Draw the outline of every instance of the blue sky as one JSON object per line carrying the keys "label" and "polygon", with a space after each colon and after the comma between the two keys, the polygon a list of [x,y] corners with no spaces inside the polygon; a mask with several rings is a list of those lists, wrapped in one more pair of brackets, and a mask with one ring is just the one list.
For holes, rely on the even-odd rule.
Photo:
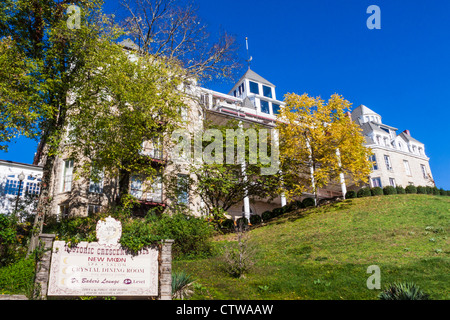
{"label": "blue sky", "polygon": [[[253,70],[277,86],[277,98],[281,99],[288,92],[303,93],[328,99],[333,93],[339,93],[352,103],[354,108],[362,103],[377,112],[383,117],[383,122],[399,129],[399,133],[408,128],[413,137],[424,143],[437,186],[450,190],[450,145],[447,138],[450,116],[450,103],[448,97],[450,89],[450,0],[413,1],[397,0],[293,0],[289,1],[247,0],[229,0],[225,1],[197,0],[200,16],[209,26],[212,36],[222,29],[234,35],[241,46],[240,57],[246,59],[245,37],[249,38],[250,55],[254,58],[251,65]],[[0,152],[0,159],[31,163],[35,150],[35,143],[21,139],[12,145],[9,153]],[[370,16],[366,11],[371,4],[381,8],[381,30],[369,30],[365,23]],[[234,83],[208,83],[211,89],[227,93]],[[106,0],[106,10],[112,12],[118,8],[117,1]],[[244,65],[242,74],[247,70]]]}

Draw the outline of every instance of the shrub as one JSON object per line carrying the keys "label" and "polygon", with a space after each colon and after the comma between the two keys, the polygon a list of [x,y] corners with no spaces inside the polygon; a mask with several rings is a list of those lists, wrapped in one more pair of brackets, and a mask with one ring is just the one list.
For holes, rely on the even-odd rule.
{"label": "shrub", "polygon": [[443,196],[447,195],[446,191],[442,188],[439,189],[439,193],[442,197]]}
{"label": "shrub", "polygon": [[388,195],[397,194],[397,191],[395,187],[391,186],[387,186],[383,188],[383,191],[384,195]]}
{"label": "shrub", "polygon": [[10,262],[14,260],[13,256],[14,252],[14,245],[17,243],[16,238],[16,230],[14,226],[11,218],[3,214],[0,214],[0,266],[9,264]]}
{"label": "shrub", "polygon": [[275,217],[282,215],[284,212],[283,208],[276,208],[272,210],[272,216]]}
{"label": "shrub", "polygon": [[262,213],[261,217],[263,221],[267,221],[271,219],[273,217],[272,212],[273,211],[266,211]]}
{"label": "shrub", "polygon": [[418,186],[417,189],[417,194],[427,194],[426,187],[420,186]]}
{"label": "shrub", "polygon": [[358,198],[371,196],[371,192],[369,188],[365,187],[360,189],[359,189],[357,193],[357,196]]}
{"label": "shrub", "polygon": [[440,195],[440,191],[436,186],[432,188],[433,190],[433,195]]}
{"label": "shrub", "polygon": [[351,190],[352,191],[347,191],[345,195],[345,198],[348,199],[356,198],[357,197],[357,193],[355,191]]}
{"label": "shrub", "polygon": [[297,200],[294,202],[296,209],[301,209],[305,208],[305,206],[301,200]]}
{"label": "shrub", "polygon": [[248,219],[244,217],[243,217],[236,219],[236,225],[239,227],[244,227],[248,226]]}
{"label": "shrub", "polygon": [[376,196],[383,195],[383,189],[380,187],[374,187],[370,189],[370,191],[372,196]]}
{"label": "shrub", "polygon": [[250,222],[253,226],[254,225],[261,223],[261,216],[260,216],[256,214],[252,214],[254,215],[250,215]]}
{"label": "shrub", "polygon": [[426,188],[426,193],[429,194],[433,194],[434,190],[433,191],[433,187],[429,186],[424,187]]}
{"label": "shrub", "polygon": [[120,241],[121,245],[125,247],[131,251],[136,253],[144,247],[149,246],[164,238],[154,232],[153,228],[154,227],[147,223],[144,223],[140,220],[136,219],[127,224],[123,225],[122,234]]}
{"label": "shrub", "polygon": [[396,187],[397,193],[398,194],[405,194],[405,190],[402,186],[398,186]]}
{"label": "shrub", "polygon": [[245,273],[249,271],[254,264],[255,247],[248,242],[249,232],[243,232],[242,229],[237,229],[236,232],[237,238],[237,242],[231,242],[225,246],[223,255],[224,263],[223,270],[228,273],[234,277],[243,277]]}
{"label": "shrub", "polygon": [[12,264],[6,267],[0,269],[0,294],[22,294],[31,295],[34,283],[35,261],[33,255],[28,258],[23,258]]}
{"label": "shrub", "polygon": [[296,202],[293,202],[288,204],[281,208],[283,208],[283,213],[286,213],[296,210],[297,208]]}
{"label": "shrub", "polygon": [[305,206],[306,207],[310,207],[315,206],[315,200],[312,198],[305,198],[302,202]]}
{"label": "shrub", "polygon": [[428,294],[424,293],[416,284],[412,283],[395,283],[388,286],[384,291],[379,294],[379,299],[382,300],[428,300],[429,298]]}
{"label": "shrub", "polygon": [[147,222],[149,223],[154,235],[162,239],[173,239],[174,241],[173,250],[175,255],[202,255],[211,253],[212,246],[211,245],[210,240],[213,230],[212,226],[204,219],[178,213],[171,216],[165,214],[159,217],[155,216],[151,216],[147,218]]}
{"label": "shrub", "polygon": [[413,185],[408,185],[405,189],[406,194],[416,194],[417,192],[417,188]]}
{"label": "shrub", "polygon": [[230,229],[234,228],[234,220],[230,219],[228,219],[224,220],[221,224],[221,227],[225,229]]}

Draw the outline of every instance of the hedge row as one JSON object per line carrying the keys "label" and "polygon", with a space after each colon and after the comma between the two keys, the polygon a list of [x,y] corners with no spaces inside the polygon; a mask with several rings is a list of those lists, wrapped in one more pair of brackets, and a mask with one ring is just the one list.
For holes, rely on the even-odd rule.
{"label": "hedge row", "polygon": [[357,198],[371,196],[385,195],[398,194],[430,194],[435,195],[450,196],[450,190],[445,190],[441,188],[426,186],[427,187],[421,186],[416,187],[412,185],[410,185],[405,188],[399,186],[395,187],[391,186],[387,186],[383,188],[379,187],[368,188],[366,187],[362,188],[357,191],[348,191],[345,196],[346,199]]}
{"label": "hedge row", "polygon": [[[285,213],[293,211],[299,209],[314,206],[315,202],[313,198],[306,198],[302,201],[298,200],[287,205],[283,207],[272,209],[274,210],[263,212],[261,215],[253,214],[250,217],[250,224],[256,225],[264,221],[268,221]],[[228,219],[221,223],[221,229],[230,229],[234,228],[234,220]],[[242,217],[242,218],[237,219],[236,224],[239,225],[242,223],[245,225],[249,224],[247,218]]]}

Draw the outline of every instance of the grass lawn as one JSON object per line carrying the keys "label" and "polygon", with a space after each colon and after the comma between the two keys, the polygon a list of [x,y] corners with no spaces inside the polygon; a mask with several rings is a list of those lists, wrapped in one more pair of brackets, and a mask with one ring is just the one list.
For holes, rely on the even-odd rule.
{"label": "grass lawn", "polygon": [[254,228],[249,232],[250,242],[256,249],[253,268],[242,278],[234,278],[225,272],[221,249],[236,238],[233,234],[216,237],[214,244],[218,252],[215,256],[206,259],[173,261],[173,271],[185,271],[195,277],[193,299],[346,299],[377,299],[380,290],[369,290],[366,285],[368,276],[367,269],[370,265],[379,265],[381,272],[381,288],[393,282],[413,281],[434,299],[450,299],[450,197],[413,194],[361,198],[348,200],[319,208],[288,213],[277,218],[262,226]]}

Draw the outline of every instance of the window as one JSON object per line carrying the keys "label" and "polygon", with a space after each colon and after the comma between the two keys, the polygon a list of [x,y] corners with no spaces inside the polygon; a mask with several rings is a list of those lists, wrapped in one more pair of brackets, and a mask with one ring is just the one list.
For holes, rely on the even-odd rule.
{"label": "window", "polygon": [[372,162],[373,170],[378,170],[378,167],[376,157],[375,155],[371,155],[369,158],[369,161]]}
{"label": "window", "polygon": [[392,171],[393,169],[391,164],[390,157],[388,155],[384,155],[384,158],[387,170]]}
{"label": "window", "polygon": [[143,198],[142,197],[143,190],[142,187],[142,179],[138,176],[132,176],[131,179],[131,183],[130,194],[136,198],[139,199]]}
{"label": "window", "polygon": [[249,80],[250,88],[250,92],[252,93],[259,94],[259,87],[258,83],[257,83],[250,81]]}
{"label": "window", "polygon": [[372,181],[372,187],[382,187],[381,180],[378,176],[377,178],[373,178],[371,179]]}
{"label": "window", "polygon": [[[5,187],[5,194],[13,195],[17,195],[19,188],[20,181],[19,180],[11,179],[7,179]],[[21,185],[20,196],[21,196],[23,191],[23,187]],[[15,175],[9,175],[8,178],[15,178]]]}
{"label": "window", "polygon": [[395,179],[393,178],[389,178],[389,180],[390,186],[395,187],[396,187]]}
{"label": "window", "polygon": [[272,103],[272,110],[274,115],[279,114],[280,106],[280,105]]}
{"label": "window", "polygon": [[404,165],[406,173],[409,176],[411,176],[411,172],[410,168],[409,163],[407,160],[403,160]]}
{"label": "window", "polygon": [[90,180],[89,191],[89,192],[94,193],[103,193],[103,186],[104,174],[103,170],[95,169],[97,168],[92,168],[91,171],[92,176]]}
{"label": "window", "polygon": [[265,97],[272,98],[272,88],[264,85],[262,86],[263,88],[263,94]]}
{"label": "window", "polygon": [[97,213],[100,212],[101,208],[101,206],[99,205],[95,205],[89,204],[88,207],[88,214],[89,216]]}
{"label": "window", "polygon": [[179,174],[178,175],[178,179],[177,183],[178,191],[178,203],[181,204],[188,205],[189,203],[189,180],[187,175]]}
{"label": "window", "polygon": [[270,114],[269,106],[269,102],[264,100],[260,100],[261,110],[261,112],[265,113]]}
{"label": "window", "polygon": [[244,92],[244,82],[243,82],[240,87],[242,89],[240,89],[243,94]]}
{"label": "window", "polygon": [[71,191],[72,181],[73,171],[74,161],[72,160],[65,160],[64,164],[63,177],[63,181],[62,192],[69,192]]}
{"label": "window", "polygon": [[67,218],[69,215],[69,206],[67,205],[61,205],[63,206],[59,206],[59,218]]}
{"label": "window", "polygon": [[147,193],[147,201],[152,202],[161,203],[162,201],[162,180],[161,176],[159,176],[155,178],[151,186],[151,191],[150,189]]}
{"label": "window", "polygon": [[428,179],[428,176],[427,171],[425,165],[421,165],[421,168],[424,179]]}
{"label": "window", "polygon": [[26,192],[24,193],[34,195],[39,195],[40,189],[40,183],[38,182],[27,182],[26,187]]}

